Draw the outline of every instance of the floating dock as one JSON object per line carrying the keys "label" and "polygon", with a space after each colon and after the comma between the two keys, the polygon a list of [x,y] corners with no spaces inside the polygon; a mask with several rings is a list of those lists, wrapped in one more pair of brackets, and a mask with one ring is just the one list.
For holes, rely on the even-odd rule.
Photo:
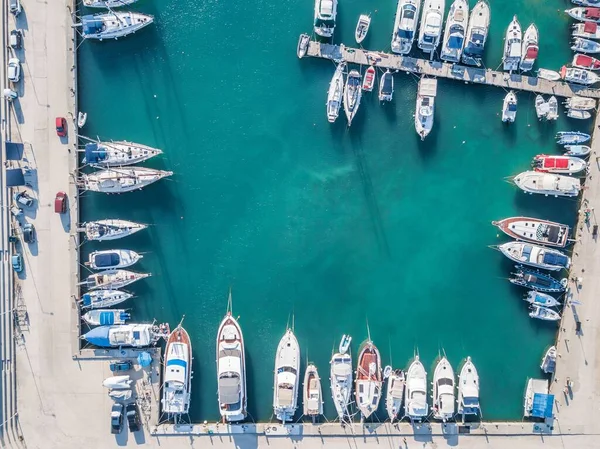
{"label": "floating dock", "polygon": [[501,87],[508,90],[519,90],[542,94],[564,97],[580,96],[594,98],[600,98],[600,90],[559,81],[551,81],[532,76],[495,71],[488,69],[421,59],[363,49],[347,47],[343,45],[335,45],[311,41],[308,48],[307,56],[364,65],[368,65],[422,75],[451,79],[466,82]]}

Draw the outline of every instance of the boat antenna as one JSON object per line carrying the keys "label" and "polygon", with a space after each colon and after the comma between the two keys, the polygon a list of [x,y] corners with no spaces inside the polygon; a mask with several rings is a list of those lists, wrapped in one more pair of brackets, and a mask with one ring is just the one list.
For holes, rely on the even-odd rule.
{"label": "boat antenna", "polygon": [[179,327],[177,328],[181,327],[185,317],[185,314],[183,314],[181,319],[177,327]]}
{"label": "boat antenna", "polygon": [[371,342],[370,330],[368,320],[368,318],[366,318],[366,323],[368,335],[368,341]]}
{"label": "boat antenna", "polygon": [[232,314],[232,289],[230,285],[229,290],[228,300],[227,309],[227,314],[230,315]]}

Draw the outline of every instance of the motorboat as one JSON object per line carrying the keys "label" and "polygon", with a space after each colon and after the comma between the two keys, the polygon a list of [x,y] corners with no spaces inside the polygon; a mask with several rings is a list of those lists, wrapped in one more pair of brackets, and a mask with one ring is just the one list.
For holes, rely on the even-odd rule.
{"label": "motorboat", "polygon": [[106,241],[119,239],[131,235],[148,227],[146,224],[141,224],[125,220],[117,219],[103,219],[105,220],[100,220],[83,223],[78,230],[85,233],[86,239],[92,241]]}
{"label": "motorboat", "polygon": [[600,23],[600,8],[592,7],[576,7],[569,9],[565,10],[565,13],[575,20],[584,21]]}
{"label": "motorboat", "polygon": [[433,376],[433,417],[446,422],[454,417],[455,406],[455,381],[454,372],[449,362],[446,357],[443,357],[437,364]]}
{"label": "motorboat", "polygon": [[573,56],[572,65],[578,68],[592,70],[600,70],[600,60],[587,55],[581,54],[577,54]]}
{"label": "motorboat", "polygon": [[336,24],[337,8],[337,0],[315,0],[314,23],[314,30],[317,35],[328,38],[333,36]]}
{"label": "motorboat", "polygon": [[129,375],[123,375],[119,376],[112,376],[105,379],[102,384],[103,386],[112,390],[127,390],[131,388],[132,381]]}
{"label": "motorboat", "polygon": [[532,167],[535,171],[548,173],[569,174],[575,174],[587,169],[587,162],[580,158],[569,156],[558,156],[542,155],[544,154],[535,156],[532,162]]}
{"label": "motorboat", "polygon": [[579,145],[565,145],[565,150],[566,150],[565,154],[573,156],[584,157],[590,154],[591,150],[591,146]]}
{"label": "motorboat", "polygon": [[505,41],[503,61],[503,70],[511,72],[518,69],[521,61],[522,53],[522,32],[520,24],[515,14],[506,32]]}
{"label": "motorboat", "polygon": [[560,281],[543,272],[525,267],[521,265],[515,265],[516,273],[510,273],[514,276],[508,280],[515,285],[516,285],[541,292],[554,293],[565,292],[568,282],[569,281],[565,278]]}
{"label": "motorboat", "polygon": [[116,348],[127,347],[132,347],[136,348],[147,347],[156,344],[160,338],[165,338],[168,334],[168,325],[163,325],[132,323],[123,325],[112,325],[100,326],[92,329],[81,337],[89,343],[99,347],[112,347]]}
{"label": "motorboat", "polygon": [[119,167],[131,165],[143,162],[159,155],[164,154],[162,150],[141,144],[124,141],[118,141],[114,142],[90,142],[85,145],[85,156],[82,162],[88,164],[95,166],[112,167]]}
{"label": "motorboat", "polygon": [[430,53],[431,58],[439,44],[442,32],[445,4],[445,0],[425,0],[424,3],[421,18],[421,23],[418,42],[418,47],[426,53]]}
{"label": "motorboat", "polygon": [[596,100],[592,98],[588,98],[584,97],[574,96],[567,99],[564,103],[567,108],[571,109],[584,110],[582,111],[592,110],[596,109],[597,104]]}
{"label": "motorboat", "polygon": [[570,228],[566,225],[546,220],[528,217],[516,216],[497,221],[492,221],[492,224],[509,236],[518,240],[522,240],[549,246],[560,247],[565,247],[568,242]]}
{"label": "motorboat", "polygon": [[435,109],[435,98],[437,94],[437,79],[422,77],[419,81],[416,103],[415,118],[415,129],[417,133],[423,141],[433,129]]}
{"label": "motorboat", "polygon": [[515,121],[517,112],[517,100],[516,95],[513,91],[509,91],[505,97],[503,102],[502,117],[502,121],[506,123],[511,123]]}
{"label": "motorboat", "polygon": [[576,131],[561,131],[563,132],[558,132],[556,136],[558,144],[564,145],[568,145],[579,144],[587,142],[592,137],[588,134]]}
{"label": "motorboat", "polygon": [[407,54],[410,52],[416,32],[418,21],[419,11],[422,0],[398,0],[397,9],[395,18],[394,29],[392,36],[391,47],[392,52],[400,54]]}
{"label": "motorboat", "polygon": [[338,349],[340,354],[345,354],[348,352],[352,339],[351,335],[344,334],[340,342],[339,347]]}
{"label": "motorboat", "polygon": [[369,418],[377,409],[381,398],[382,388],[382,378],[381,357],[378,349],[369,338],[360,346],[357,364],[355,384],[355,394],[356,404],[361,413],[363,419]]}
{"label": "motorboat", "polygon": [[246,377],[245,350],[243,335],[239,324],[232,314],[232,299],[230,290],[227,312],[220,325],[217,333],[216,348],[218,394],[219,410],[224,422],[236,422],[245,419],[247,415],[247,400]]}
{"label": "motorboat", "polygon": [[557,81],[561,79],[561,75],[558,72],[547,69],[542,68],[537,70],[537,77],[543,79],[545,79],[551,81]]}
{"label": "motorboat", "polygon": [[121,268],[125,268],[133,265],[143,258],[144,256],[132,250],[118,249],[108,250],[95,251],[89,254],[89,259],[85,265],[97,270],[107,270]]}
{"label": "motorboat", "polygon": [[331,123],[335,122],[339,115],[339,111],[342,104],[344,88],[344,74],[346,67],[346,63],[341,61],[337,66],[329,86],[327,100],[327,111],[328,121]]}
{"label": "motorboat", "polygon": [[555,373],[557,353],[557,350],[555,346],[551,346],[545,353],[542,359],[540,367],[543,372],[547,374]]}
{"label": "motorboat", "polygon": [[557,271],[570,268],[571,263],[571,259],[566,255],[560,251],[554,249],[519,241],[511,241],[498,246],[497,249],[508,258],[518,263],[552,271]]}
{"label": "motorboat", "polygon": [[548,103],[548,112],[546,116],[546,119],[550,121],[557,120],[558,118],[558,102],[555,96],[551,96],[547,103]]}
{"label": "motorboat", "polygon": [[121,402],[127,401],[132,398],[132,393],[131,389],[123,389],[121,390],[117,389],[113,389],[109,391],[108,396],[112,399],[116,401]]}
{"label": "motorboat", "polygon": [[468,26],[469,12],[469,6],[467,0],[455,0],[452,4],[449,11],[445,29],[440,58],[451,63],[456,63],[460,62],[461,57],[465,41],[466,31]]}
{"label": "motorboat", "polygon": [[586,22],[584,23],[579,23],[574,25],[573,28],[572,36],[576,38],[595,39],[600,39],[600,29],[597,23],[593,22]]}
{"label": "motorboat", "polygon": [[484,49],[488,34],[491,14],[489,5],[486,0],[479,0],[471,11],[469,23],[466,36],[466,42],[463,51],[462,58],[462,62],[469,65],[481,66]]}
{"label": "motorboat", "polygon": [[316,366],[313,364],[309,364],[306,369],[304,378],[303,389],[303,412],[305,416],[310,416],[314,421],[318,416],[323,414],[323,400],[321,382]]}
{"label": "motorboat", "polygon": [[420,361],[418,354],[409,367],[408,371],[406,372],[405,393],[404,407],[406,416],[412,421],[419,422],[427,418],[429,411],[429,407],[427,401],[427,374],[423,365]]}
{"label": "motorboat", "polygon": [[535,105],[536,113],[538,120],[540,120],[547,117],[547,115],[549,111],[549,106],[548,102],[546,102],[542,96],[538,94],[535,99]]}
{"label": "motorboat", "polygon": [[581,188],[581,184],[579,179],[560,175],[531,171],[527,171],[521,173],[513,178],[513,182],[523,191],[530,194],[542,194],[546,196],[556,196],[575,197],[579,195]]}
{"label": "motorboat", "polygon": [[559,321],[561,318],[560,314],[550,309],[536,305],[531,305],[530,310],[529,316],[532,318],[538,319],[546,321]]}
{"label": "motorboat", "polygon": [[124,309],[95,309],[89,311],[82,315],[82,319],[89,325],[114,325],[125,324],[132,316]]}
{"label": "motorboat", "polygon": [[393,76],[389,69],[385,72],[384,72],[379,82],[379,101],[392,101],[393,97],[394,87],[394,83]]}
{"label": "motorboat", "polygon": [[392,423],[397,419],[401,408],[404,395],[405,383],[405,373],[400,369],[396,369],[391,372],[387,379],[386,402],[386,409],[389,418]]}
{"label": "motorboat", "polygon": [[571,47],[572,50],[584,53],[592,53],[590,54],[600,53],[600,43],[596,42],[592,40],[581,38],[574,38],[573,43]]}
{"label": "motorboat", "polygon": [[274,397],[273,402],[274,412],[277,419],[284,423],[292,420],[297,408],[297,399],[299,382],[300,350],[297,339],[291,329],[287,329],[277,348],[275,363],[274,386]]}
{"label": "motorboat", "polygon": [[539,49],[539,33],[536,25],[532,23],[525,31],[523,39],[520,65],[519,67],[522,72],[526,72],[531,70],[537,58]]}
{"label": "motorboat", "polygon": [[479,378],[477,370],[470,357],[467,357],[466,361],[463,365],[459,374],[458,381],[457,413],[463,417],[463,421],[466,415],[470,415],[481,416],[481,410],[479,400]]}
{"label": "motorboat", "polygon": [[310,36],[307,34],[301,34],[299,38],[298,44],[297,47],[297,58],[302,59],[307,53],[310,41]]}
{"label": "motorboat", "polygon": [[592,7],[596,6],[600,6],[600,0],[571,0],[572,3],[576,5],[583,6],[592,6]]}
{"label": "motorboat", "polygon": [[176,421],[179,416],[188,414],[191,400],[191,395],[192,365],[193,361],[191,341],[189,335],[180,322],[174,330],[168,334],[164,355],[162,396],[161,400],[162,412]]}
{"label": "motorboat", "polygon": [[579,84],[589,86],[596,83],[600,80],[600,75],[597,74],[591,71],[573,67],[569,68],[563,66],[561,70],[561,76],[566,82]]}
{"label": "motorboat", "polygon": [[373,90],[375,82],[375,78],[376,72],[374,67],[373,66],[369,66],[369,67],[365,72],[363,79],[362,88],[363,91],[369,91],[369,92]]}
{"label": "motorboat", "polygon": [[352,385],[352,359],[348,349],[351,340],[344,335],[340,344],[339,352],[332,355],[330,363],[330,382],[333,402],[340,420],[350,416],[348,408],[351,397]]}
{"label": "motorboat", "polygon": [[95,290],[83,294],[81,298],[81,307],[84,308],[96,309],[106,307],[110,307],[121,303],[133,297],[132,294],[118,290]]}
{"label": "motorboat", "polygon": [[93,274],[87,277],[85,281],[81,283],[90,289],[94,289],[117,290],[137,281],[151,276],[151,273],[138,273],[126,270],[118,269],[120,270],[111,270]]}
{"label": "motorboat", "polygon": [[165,177],[171,176],[174,173],[170,171],[165,171],[136,166],[136,167],[111,168],[94,172],[90,174],[85,174],[80,177],[78,184],[81,189],[97,192],[108,193],[123,193],[141,189]]}
{"label": "motorboat", "polygon": [[589,111],[584,111],[573,109],[569,109],[566,113],[567,117],[575,119],[584,120],[589,119],[593,116],[592,115]]}
{"label": "motorboat", "polygon": [[121,12],[111,11],[104,13],[92,15],[86,15],[81,18],[81,22],[74,26],[81,26],[82,30],[81,36],[85,39],[96,39],[100,41],[107,39],[117,39],[132,34],[153,23],[154,19],[153,16],[136,12]]}
{"label": "motorboat", "polygon": [[77,122],[77,127],[79,128],[83,128],[87,120],[87,113],[80,111],[79,110]]}
{"label": "motorboat", "polygon": [[555,298],[548,294],[533,290],[531,290],[522,298],[529,303],[537,305],[544,307],[556,307],[562,304]]}
{"label": "motorboat", "polygon": [[366,37],[370,28],[371,18],[369,15],[361,14],[357,23],[355,31],[355,39],[358,44],[362,43]]}
{"label": "motorboat", "polygon": [[83,0],[83,5],[90,8],[98,8],[111,9],[115,8],[129,5],[134,3],[138,0]]}
{"label": "motorboat", "polygon": [[348,126],[350,126],[359,108],[362,94],[361,84],[362,82],[360,74],[357,70],[353,69],[350,72],[347,77],[344,92],[344,109],[348,122]]}
{"label": "motorboat", "polygon": [[383,370],[383,379],[384,381],[387,380],[392,373],[393,371],[393,369],[391,365],[386,365]]}

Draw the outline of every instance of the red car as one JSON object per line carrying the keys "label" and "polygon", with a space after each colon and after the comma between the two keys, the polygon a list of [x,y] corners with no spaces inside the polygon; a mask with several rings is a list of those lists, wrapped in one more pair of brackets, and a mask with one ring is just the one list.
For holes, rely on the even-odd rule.
{"label": "red car", "polygon": [[56,131],[58,136],[61,137],[65,137],[67,134],[68,127],[67,126],[67,122],[65,118],[63,117],[57,117],[55,120]]}
{"label": "red car", "polygon": [[67,209],[67,197],[66,193],[61,191],[56,194],[54,205],[55,212],[61,214],[65,213]]}

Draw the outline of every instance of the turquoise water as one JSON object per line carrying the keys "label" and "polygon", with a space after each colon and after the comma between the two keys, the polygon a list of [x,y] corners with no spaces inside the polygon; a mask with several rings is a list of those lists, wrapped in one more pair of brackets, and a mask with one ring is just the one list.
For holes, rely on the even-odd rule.
{"label": "turquoise water", "polygon": [[[455,367],[470,354],[480,371],[483,414],[486,419],[520,419],[526,377],[540,376],[539,361],[544,349],[553,340],[557,326],[530,320],[522,293],[505,280],[513,265],[487,246],[506,241],[489,222],[509,215],[533,215],[572,224],[576,201],[525,196],[503,179],[527,169],[534,154],[556,152],[553,133],[580,125],[563,117],[555,124],[536,122],[532,95],[520,93],[517,123],[504,127],[499,118],[504,91],[440,80],[434,130],[424,143],[418,140],[413,123],[417,79],[398,73],[394,103],[380,106],[375,95],[366,95],[351,130],[342,118],[330,126],[325,115],[326,90],[335,65],[327,61],[295,58],[298,34],[311,30],[313,1],[249,2],[140,1],[136,9],[156,15],[156,24],[119,42],[85,42],[79,49],[80,107],[90,115],[83,134],[109,139],[126,139],[164,148],[165,156],[144,165],[173,170],[175,175],[140,192],[114,196],[87,193],[82,200],[82,220],[118,217],[153,224],[150,229],[114,245],[147,252],[136,270],[153,272],[153,277],[130,288],[138,297],[130,302],[135,320],[157,319],[176,325],[183,314],[194,344],[193,420],[218,419],[214,337],[226,308],[228,287],[233,287],[234,313],[240,316],[247,346],[249,410],[255,420],[268,420],[272,413],[272,376],[275,348],[293,314],[303,359],[315,362],[324,380],[325,412],[330,419],[336,414],[329,396],[328,360],[342,333],[354,335],[355,349],[367,335],[366,321],[385,362],[404,368],[417,349],[429,373],[442,348]],[[516,12],[524,28],[535,19],[542,35],[538,67],[557,69],[570,58],[567,16],[557,11],[568,3],[551,6],[540,0],[491,1],[492,23],[485,63],[495,69],[501,62],[504,30]],[[374,19],[364,47],[388,51],[396,2],[341,0],[335,42],[352,43],[357,15],[371,10]],[[84,253],[101,245],[86,244]]]}

